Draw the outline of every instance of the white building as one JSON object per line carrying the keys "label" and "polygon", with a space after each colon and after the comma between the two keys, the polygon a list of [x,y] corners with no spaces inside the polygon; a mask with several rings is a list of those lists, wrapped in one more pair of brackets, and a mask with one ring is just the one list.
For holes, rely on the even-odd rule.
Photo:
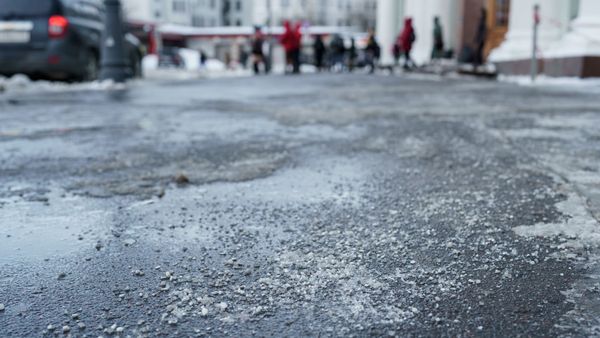
{"label": "white building", "polygon": [[[600,76],[600,20],[600,0],[546,0],[540,4],[540,14],[541,22],[539,28],[538,50],[540,58],[538,65],[539,71],[552,76],[567,76],[596,77]],[[490,61],[494,62],[502,72],[523,74],[529,72],[532,52],[532,32],[533,20],[532,9],[535,3],[533,0],[513,1],[510,13],[509,29],[505,40],[500,47],[490,53]],[[577,9],[574,14],[570,9],[573,5]]]}
{"label": "white building", "polygon": [[[224,0],[122,0],[124,11],[128,20],[151,23],[166,23],[190,26],[211,27],[224,25]],[[229,11],[226,19],[231,20],[231,24],[235,24],[241,15],[237,15],[236,8],[236,4],[234,3],[230,13]],[[241,4],[247,1],[237,1]]]}
{"label": "white building", "polygon": [[540,20],[538,46],[538,69],[543,73],[553,76],[600,76],[600,5],[600,0],[378,0],[377,21],[377,33],[383,52],[382,63],[392,63],[392,46],[401,29],[405,17],[413,17],[417,38],[413,52],[414,59],[419,63],[429,62],[432,46],[433,17],[439,16],[443,25],[446,45],[455,51],[455,55],[465,48],[473,48],[473,38],[479,18],[480,8],[487,8],[488,16],[487,20],[488,36],[486,42],[486,52],[490,51],[488,60],[496,65],[500,72],[515,74],[528,74],[530,70],[533,45],[534,5],[539,3],[540,9],[539,16]]}
{"label": "white building", "polygon": [[122,0],[128,19],[147,22],[169,23],[202,27],[267,25],[271,17],[271,25],[280,25],[284,20],[303,21],[311,25],[326,26],[355,26],[365,30],[375,24],[376,0]]}
{"label": "white building", "polygon": [[189,9],[191,12],[191,25],[194,26],[204,27],[207,26],[211,27],[218,26],[222,25],[222,17],[221,0],[191,0],[191,8]]}

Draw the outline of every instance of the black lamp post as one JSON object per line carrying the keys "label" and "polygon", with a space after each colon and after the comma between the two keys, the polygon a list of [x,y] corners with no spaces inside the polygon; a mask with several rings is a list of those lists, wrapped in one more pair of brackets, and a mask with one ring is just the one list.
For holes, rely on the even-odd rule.
{"label": "black lamp post", "polygon": [[129,68],[127,62],[124,41],[124,28],[120,0],[104,0],[106,10],[105,23],[105,27],[102,40],[101,67],[99,78],[102,80],[112,80],[115,82],[124,82],[128,77]]}

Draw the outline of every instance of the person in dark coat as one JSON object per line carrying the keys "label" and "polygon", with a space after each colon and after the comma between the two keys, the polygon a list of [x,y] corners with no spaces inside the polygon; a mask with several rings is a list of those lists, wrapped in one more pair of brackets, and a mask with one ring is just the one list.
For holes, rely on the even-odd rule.
{"label": "person in dark coat", "polygon": [[482,65],[484,61],[484,57],[483,54],[486,41],[487,37],[487,12],[485,8],[481,8],[481,14],[475,39],[474,43],[475,45],[475,53],[473,61],[475,67]]}
{"label": "person in dark coat", "polygon": [[295,74],[300,74],[301,60],[302,35],[302,22],[297,22],[293,31],[294,35],[294,42],[295,48],[292,54],[292,58],[293,72]]}
{"label": "person in dark coat", "polygon": [[392,48],[392,52],[394,60],[394,65],[396,68],[399,64],[399,61],[401,56],[402,50],[400,44],[397,42],[395,42]]}
{"label": "person in dark coat", "polygon": [[405,69],[415,68],[415,64],[411,57],[411,53],[413,45],[416,40],[416,36],[414,28],[412,24],[412,18],[406,18],[405,20],[404,27],[401,33],[398,38],[398,43],[399,43],[404,54],[405,59],[403,68]]}
{"label": "person in dark coat", "polygon": [[253,58],[253,68],[256,75],[260,74],[260,66],[265,64],[264,52],[263,51],[264,37],[260,29],[261,28],[256,27],[252,42],[252,46],[251,50]]}
{"label": "person in dark coat", "polygon": [[375,66],[380,56],[380,46],[376,40],[374,31],[370,29],[369,35],[365,49],[366,61],[370,69],[371,74],[375,72]]}
{"label": "person in dark coat", "polygon": [[324,59],[326,52],[326,48],[321,35],[316,35],[315,40],[313,44],[313,50],[314,54],[315,64],[316,67],[319,72],[323,70],[324,64]]}
{"label": "person in dark coat", "polygon": [[444,44],[443,29],[441,25],[439,17],[436,16],[434,19],[433,42],[433,47],[431,56],[432,60],[438,60],[444,57]]}
{"label": "person in dark coat", "polygon": [[202,68],[206,65],[207,59],[208,59],[207,56],[203,50],[200,50],[200,64]]}
{"label": "person in dark coat", "polygon": [[331,60],[330,65],[334,71],[343,71],[343,62],[345,51],[345,46],[343,38],[339,34],[335,34],[332,39],[330,43]]}
{"label": "person in dark coat", "polygon": [[240,47],[240,51],[239,62],[243,69],[246,69],[248,65],[249,54],[245,43]]}
{"label": "person in dark coat", "polygon": [[350,46],[347,51],[347,61],[348,71],[352,73],[354,69],[356,64],[356,60],[358,56],[355,39],[351,37],[351,42]]}

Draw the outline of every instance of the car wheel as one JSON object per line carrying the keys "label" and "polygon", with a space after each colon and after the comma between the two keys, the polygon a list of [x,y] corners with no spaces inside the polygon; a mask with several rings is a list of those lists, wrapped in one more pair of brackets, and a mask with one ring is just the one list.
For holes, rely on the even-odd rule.
{"label": "car wheel", "polygon": [[98,78],[99,68],[99,63],[98,58],[94,52],[88,50],[85,57],[85,66],[84,73],[81,79],[86,82],[94,81]]}

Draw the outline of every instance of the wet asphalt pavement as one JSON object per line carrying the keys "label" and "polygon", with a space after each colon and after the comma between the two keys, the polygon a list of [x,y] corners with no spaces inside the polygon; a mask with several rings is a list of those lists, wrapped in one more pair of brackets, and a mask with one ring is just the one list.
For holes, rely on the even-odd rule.
{"label": "wet asphalt pavement", "polygon": [[0,337],[145,337],[316,337],[413,336],[425,337],[600,336],[600,109],[599,88],[520,87],[516,85],[466,79],[348,75],[310,75],[299,77],[238,78],[132,84],[126,91],[9,91],[0,95]]}

